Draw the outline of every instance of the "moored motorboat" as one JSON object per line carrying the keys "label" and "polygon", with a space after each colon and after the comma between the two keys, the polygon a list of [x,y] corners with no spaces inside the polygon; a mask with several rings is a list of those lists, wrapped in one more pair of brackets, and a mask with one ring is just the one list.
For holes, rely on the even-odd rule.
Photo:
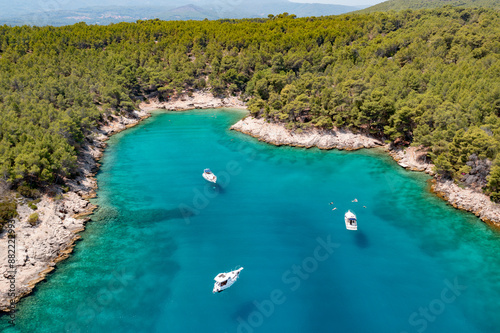
{"label": "moored motorboat", "polygon": [[220,292],[228,288],[232,285],[233,285],[239,276],[239,274],[243,268],[244,267],[242,267],[238,269],[230,272],[224,273],[220,273],[214,278],[215,282],[213,290],[213,293]]}
{"label": "moored motorboat", "polygon": [[346,229],[351,230],[357,230],[357,219],[355,214],[349,210],[345,214],[345,219]]}
{"label": "moored motorboat", "polygon": [[202,175],[206,180],[212,182],[212,183],[216,183],[217,179],[217,177],[213,174],[211,170],[207,168],[208,169],[204,169],[204,171]]}

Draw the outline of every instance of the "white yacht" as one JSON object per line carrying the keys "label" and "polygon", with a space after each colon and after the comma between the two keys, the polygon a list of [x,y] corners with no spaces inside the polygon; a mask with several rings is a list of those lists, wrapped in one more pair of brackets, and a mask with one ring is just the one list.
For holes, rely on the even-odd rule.
{"label": "white yacht", "polygon": [[217,177],[212,173],[210,169],[206,168],[208,169],[204,169],[204,173],[202,175],[206,180],[212,182],[212,183],[216,183],[217,179]]}
{"label": "white yacht", "polygon": [[242,267],[238,269],[227,273],[220,273],[214,278],[215,282],[213,290],[213,293],[220,292],[228,288],[232,285],[233,285],[239,276],[240,271],[244,268]]}
{"label": "white yacht", "polygon": [[345,214],[345,219],[346,229],[351,230],[357,230],[357,220],[356,215],[349,210]]}

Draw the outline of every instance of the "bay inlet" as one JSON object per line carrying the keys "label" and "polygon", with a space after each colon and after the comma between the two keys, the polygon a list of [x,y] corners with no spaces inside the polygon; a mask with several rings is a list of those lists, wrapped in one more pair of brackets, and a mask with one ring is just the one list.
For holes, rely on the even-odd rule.
{"label": "bay inlet", "polygon": [[[0,328],[6,332],[376,332],[494,332],[500,324],[499,311],[500,283],[496,277],[500,269],[496,255],[500,249],[500,235],[472,215],[454,209],[428,191],[428,176],[401,169],[391,158],[369,150],[347,152],[272,146],[228,129],[246,113],[234,110],[195,110],[186,112],[157,113],[137,126],[110,139],[97,179],[99,186],[94,203],[99,206],[71,257],[61,264],[52,276],[19,304],[16,327],[10,327],[3,317]],[[213,279],[219,272],[232,270],[239,266],[246,268],[231,289],[212,295]],[[358,232],[346,231],[342,215],[350,208],[358,216]],[[217,186],[207,182],[200,176],[204,168],[209,168],[221,179]]]}

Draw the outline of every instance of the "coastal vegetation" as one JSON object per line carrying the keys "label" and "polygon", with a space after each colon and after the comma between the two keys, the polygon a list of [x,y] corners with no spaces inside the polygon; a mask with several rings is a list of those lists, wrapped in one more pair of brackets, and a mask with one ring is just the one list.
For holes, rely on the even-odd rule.
{"label": "coastal vegetation", "polygon": [[17,206],[15,202],[15,201],[7,199],[8,198],[2,198],[2,200],[0,200],[0,231],[1,233],[4,229],[5,225],[13,218],[17,216]]}
{"label": "coastal vegetation", "polygon": [[482,188],[495,200],[500,200],[500,87],[497,82],[500,75],[500,13],[495,10],[444,7],[440,9],[326,17],[297,18],[286,13],[262,19],[203,21],[170,21],[150,20],[99,26],[82,23],[61,27],[0,26],[0,176],[14,186],[36,198],[38,188],[54,183],[63,184],[65,178],[77,175],[77,152],[95,126],[106,121],[111,114],[131,112],[143,99],[158,98],[164,100],[198,89],[210,89],[214,95],[240,94],[247,101],[252,114],[272,122],[281,122],[298,131],[313,127],[327,128],[345,127],[357,132],[370,133],[396,145],[422,145],[429,148],[429,156],[442,176]]}
{"label": "coastal vegetation", "polygon": [[32,213],[28,218],[28,222],[31,226],[35,226],[37,224],[39,217],[38,213]]}

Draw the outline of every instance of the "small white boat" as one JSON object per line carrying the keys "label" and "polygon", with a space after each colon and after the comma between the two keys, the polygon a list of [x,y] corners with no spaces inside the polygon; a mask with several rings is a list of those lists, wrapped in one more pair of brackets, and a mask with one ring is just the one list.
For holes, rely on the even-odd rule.
{"label": "small white boat", "polygon": [[235,283],[235,282],[239,276],[240,271],[244,268],[242,267],[238,269],[227,273],[221,273],[219,274],[214,278],[215,282],[213,290],[213,293],[220,292],[228,288]]}
{"label": "small white boat", "polygon": [[211,183],[216,183],[217,179],[217,177],[212,173],[210,169],[206,168],[208,169],[204,169],[204,173],[202,174],[203,178],[204,178],[208,181],[213,182]]}
{"label": "small white boat", "polygon": [[345,219],[346,229],[349,230],[357,230],[357,219],[354,213],[352,213],[349,209],[348,212],[345,213]]}

